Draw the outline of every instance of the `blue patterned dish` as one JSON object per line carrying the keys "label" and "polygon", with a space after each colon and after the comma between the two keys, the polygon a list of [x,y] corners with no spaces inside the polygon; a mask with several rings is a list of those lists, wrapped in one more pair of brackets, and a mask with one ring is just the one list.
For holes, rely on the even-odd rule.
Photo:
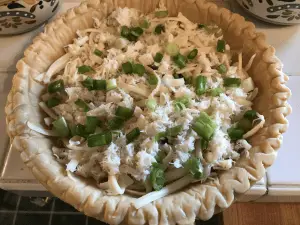
{"label": "blue patterned dish", "polygon": [[26,32],[38,26],[53,16],[56,12],[58,8],[59,4],[59,0],[5,0],[7,1],[0,0],[0,35],[7,35],[18,34]]}
{"label": "blue patterned dish", "polygon": [[284,25],[288,25],[300,23],[300,0],[237,0],[238,3],[245,9],[259,18],[265,21],[272,23]]}

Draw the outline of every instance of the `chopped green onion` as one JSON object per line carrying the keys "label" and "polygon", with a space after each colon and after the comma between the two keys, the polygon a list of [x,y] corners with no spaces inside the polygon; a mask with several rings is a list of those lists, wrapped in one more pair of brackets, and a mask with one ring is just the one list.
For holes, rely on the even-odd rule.
{"label": "chopped green onion", "polygon": [[206,25],[202,24],[198,24],[198,28],[201,29],[206,27]]}
{"label": "chopped green onion", "polygon": [[257,112],[254,110],[250,110],[246,111],[243,117],[251,121],[252,121],[257,118]]}
{"label": "chopped green onion", "polygon": [[200,75],[198,76],[197,77],[195,81],[195,91],[197,95],[201,95],[205,93],[206,91],[207,77]]}
{"label": "chopped green onion", "polygon": [[185,108],[189,106],[191,99],[190,97],[186,95],[187,96],[183,96],[178,98],[174,100],[174,105],[178,112],[179,111],[180,111]]}
{"label": "chopped green onion", "polygon": [[144,31],[143,30],[141,27],[134,27],[130,29],[130,33],[135,36],[138,37],[142,35]]}
{"label": "chopped green onion", "polygon": [[156,134],[155,137],[155,141],[158,141],[167,137],[167,132],[160,132]]}
{"label": "chopped green onion", "polygon": [[225,65],[224,64],[220,64],[217,68],[218,72],[221,74],[225,74],[227,71],[227,69]]}
{"label": "chopped green onion", "polygon": [[122,118],[123,120],[127,120],[131,118],[132,117],[134,112],[131,108],[127,108],[122,106],[118,106],[118,108],[116,110],[115,115],[118,117]]}
{"label": "chopped green onion", "polygon": [[93,80],[93,90],[106,90],[106,80]]}
{"label": "chopped green onion", "polygon": [[150,174],[150,179],[152,186],[155,191],[159,191],[160,190],[164,187],[165,183],[165,177],[163,169],[157,166],[153,166],[151,171]]}
{"label": "chopped green onion", "polygon": [[193,77],[191,76],[184,76],[185,84],[192,84],[193,82]]}
{"label": "chopped green onion", "polygon": [[[160,150],[155,157],[156,161],[159,163],[161,163],[166,156],[165,152],[161,150]],[[152,166],[157,167],[159,166],[156,166],[153,162]]]}
{"label": "chopped green onion", "polygon": [[95,71],[92,67],[85,65],[81,65],[83,66],[78,67],[78,73],[83,74],[92,72],[96,72]]}
{"label": "chopped green onion", "polygon": [[86,120],[85,131],[89,134],[91,134],[95,132],[97,126],[100,125],[100,121],[97,117],[91,116],[86,116]]}
{"label": "chopped green onion", "polygon": [[150,26],[150,22],[147,20],[145,19],[140,22],[140,27],[145,28],[143,29],[148,29]]}
{"label": "chopped green onion", "polygon": [[224,78],[223,83],[224,86],[227,87],[239,87],[241,84],[241,79],[239,78]]}
{"label": "chopped green onion", "polygon": [[94,80],[92,78],[88,77],[83,81],[82,80],[82,85],[87,88],[89,89],[87,90],[93,90],[94,86],[93,87],[94,83]]}
{"label": "chopped green onion", "polygon": [[85,126],[81,124],[77,124],[75,127],[73,132],[72,133],[74,132],[74,137],[75,135],[85,138],[87,138],[89,134],[86,132],[86,128]]}
{"label": "chopped green onion", "polygon": [[48,99],[46,103],[46,105],[50,108],[54,107],[60,104],[61,102],[61,100],[55,97],[51,97],[53,98]]}
{"label": "chopped green onion", "polygon": [[159,68],[157,65],[153,64],[152,65],[148,65],[151,69],[156,70]]}
{"label": "chopped green onion", "polygon": [[150,85],[157,85],[158,83],[158,79],[155,75],[152,74],[148,75],[148,76],[147,80]]}
{"label": "chopped green onion", "polygon": [[192,174],[195,179],[201,179],[202,175],[202,168],[201,164],[200,159],[197,158],[192,156],[192,157],[185,162],[184,167],[186,170],[190,172],[190,174]]}
{"label": "chopped green onion", "polygon": [[104,146],[110,144],[112,140],[112,133],[110,132],[106,132],[108,133],[95,134],[89,135],[87,139],[88,145],[88,147],[93,147]]}
{"label": "chopped green onion", "polygon": [[176,137],[181,131],[182,133],[183,127],[182,125],[177,125],[177,126],[170,128],[167,129],[166,134],[167,136],[172,137]]}
{"label": "chopped green onion", "polygon": [[225,47],[226,43],[225,40],[218,40],[217,45],[217,52],[219,52],[224,53],[225,51]]}
{"label": "chopped green onion", "polygon": [[223,92],[222,88],[215,88],[211,90],[210,89],[210,94],[212,97],[216,97],[220,95],[222,92],[223,94]]}
{"label": "chopped green onion", "polygon": [[165,11],[157,11],[155,12],[155,16],[158,18],[163,18],[168,16],[168,11],[167,10]]}
{"label": "chopped green onion", "polygon": [[243,129],[231,127],[231,128],[228,129],[227,132],[231,140],[235,141],[239,139],[242,139],[244,134],[245,133]]}
{"label": "chopped green onion", "polygon": [[130,33],[130,29],[126,26],[122,26],[121,29],[121,36],[125,38],[127,38]]}
{"label": "chopped green onion", "polygon": [[179,54],[179,48],[177,44],[173,43],[168,43],[165,49],[167,54],[171,56],[175,56]]}
{"label": "chopped green onion", "polygon": [[117,84],[116,79],[111,79],[107,81],[106,86],[107,91],[113,90],[113,89],[117,88]]}
{"label": "chopped green onion", "polygon": [[90,109],[86,102],[81,99],[77,99],[75,102],[76,105],[84,110],[84,112],[86,112],[90,110]]}
{"label": "chopped green onion", "polygon": [[48,92],[51,93],[59,92],[64,90],[64,82],[61,78],[60,80],[57,80],[53,82],[48,85]]}
{"label": "chopped green onion", "polygon": [[145,67],[141,64],[134,64],[133,67],[133,73],[140,75],[138,76],[143,76],[143,75],[145,72]]}
{"label": "chopped green onion", "polygon": [[95,49],[94,52],[95,55],[99,56],[99,57],[103,55],[103,52],[98,49]]}
{"label": "chopped green onion", "polygon": [[186,65],[186,60],[185,56],[184,56],[179,53],[179,54],[173,57],[173,60],[177,66],[181,69],[183,69]]}
{"label": "chopped green onion", "polygon": [[135,128],[132,130],[126,135],[127,143],[131,143],[132,142],[138,138],[140,134],[140,130],[137,126],[137,128]]}
{"label": "chopped green onion", "polygon": [[214,133],[216,128],[216,124],[215,123],[205,112],[201,112],[199,117],[194,121],[196,122],[192,125],[192,129],[200,136],[207,141],[210,140]]}
{"label": "chopped green onion", "polygon": [[208,144],[209,142],[207,140],[203,139],[202,138],[200,142],[201,150],[204,150],[208,148]]}
{"label": "chopped green onion", "polygon": [[70,131],[69,130],[68,125],[64,117],[60,117],[52,123],[54,128],[54,129],[60,137],[66,137],[68,136]]}
{"label": "chopped green onion", "polygon": [[136,42],[138,39],[138,37],[134,35],[131,33],[127,36],[127,38],[128,40],[132,42]]}
{"label": "chopped green onion", "polygon": [[198,49],[193,49],[187,56],[187,58],[191,60],[195,58],[196,57],[198,53]]}
{"label": "chopped green onion", "polygon": [[158,63],[160,63],[161,62],[163,58],[163,54],[159,52],[155,54],[157,55],[154,56],[154,61]]}
{"label": "chopped green onion", "polygon": [[133,73],[133,67],[132,63],[128,62],[122,64],[122,69],[125,74],[129,74]]}
{"label": "chopped green onion", "polygon": [[245,118],[242,118],[239,122],[238,120],[237,127],[238,128],[239,128],[243,130],[244,130],[245,133],[249,131],[250,129],[251,131],[252,126],[252,122],[249,120]]}
{"label": "chopped green onion", "polygon": [[118,117],[114,117],[114,118],[108,121],[108,125],[109,129],[113,130],[117,130],[121,128],[124,124],[124,120],[123,119]]}
{"label": "chopped green onion", "polygon": [[148,99],[145,104],[146,104],[146,106],[149,110],[154,111],[157,105],[157,104],[156,100],[151,98],[152,99]]}
{"label": "chopped green onion", "polygon": [[165,26],[162,24],[158,24],[155,28],[154,33],[157,35],[163,33],[161,32],[165,32]]}

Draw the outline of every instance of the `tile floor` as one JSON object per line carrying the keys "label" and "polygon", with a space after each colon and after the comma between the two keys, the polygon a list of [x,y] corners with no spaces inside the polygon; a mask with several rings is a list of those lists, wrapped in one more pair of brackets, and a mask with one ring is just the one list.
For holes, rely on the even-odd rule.
{"label": "tile floor", "polygon": [[[0,225],[107,225],[104,223],[96,220],[92,218],[90,218],[79,212],[71,206],[56,198],[39,198],[20,196],[10,192],[5,191],[0,188]],[[199,220],[195,225],[223,225],[223,214],[218,214],[208,221],[203,222]]]}

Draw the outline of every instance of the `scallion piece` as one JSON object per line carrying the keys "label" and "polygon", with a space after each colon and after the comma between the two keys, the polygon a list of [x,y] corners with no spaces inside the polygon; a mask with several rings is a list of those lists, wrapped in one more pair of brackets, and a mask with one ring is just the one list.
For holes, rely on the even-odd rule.
{"label": "scallion piece", "polygon": [[146,104],[146,106],[150,111],[154,111],[157,105],[157,103],[155,99],[148,99],[145,104]]}
{"label": "scallion piece", "polygon": [[87,90],[93,90],[94,86],[93,87],[94,83],[94,80],[92,78],[88,77],[83,81],[82,80],[82,85],[87,88],[89,89]]}
{"label": "scallion piece", "polygon": [[121,29],[121,36],[125,38],[127,38],[130,33],[130,29],[126,26],[122,26]]}
{"label": "scallion piece", "polygon": [[239,78],[224,78],[223,83],[224,86],[227,87],[239,87],[241,84],[241,79]]}
{"label": "scallion piece", "polygon": [[158,81],[157,77],[155,75],[152,74],[148,75],[148,76],[147,80],[150,85],[157,85]]}
{"label": "scallion piece", "polygon": [[137,126],[137,128],[135,128],[129,132],[126,136],[127,143],[131,143],[132,142],[138,138],[140,134],[140,130]]}
{"label": "scallion piece", "polygon": [[215,123],[205,112],[201,112],[199,117],[194,121],[196,122],[192,125],[192,129],[200,136],[207,141],[210,140],[214,133],[216,128],[216,124]]}
{"label": "scallion piece", "polygon": [[82,74],[94,72],[96,71],[91,67],[86,65],[81,65],[83,66],[78,67],[78,73]]}
{"label": "scallion piece", "polygon": [[189,106],[191,99],[189,96],[183,96],[181,97],[180,97],[174,100],[174,103],[173,103],[175,107],[178,110],[176,111],[180,111],[185,108]]}
{"label": "scallion piece", "polygon": [[95,134],[89,135],[87,139],[88,145],[88,147],[95,147],[109,145],[111,143],[112,139],[112,133],[110,132],[106,132],[108,133]]}
{"label": "scallion piece", "polygon": [[187,56],[187,58],[191,60],[195,58],[198,54],[198,49],[193,49]]}
{"label": "scallion piece", "polygon": [[202,24],[198,24],[198,28],[201,29],[206,27],[206,25]]}
{"label": "scallion piece", "polygon": [[124,124],[124,120],[123,119],[118,117],[114,117],[114,118],[108,121],[108,126],[110,130],[117,130],[121,128]]}
{"label": "scallion piece", "polygon": [[155,16],[158,18],[163,18],[168,16],[168,11],[167,10],[165,11],[157,11],[155,12]]}
{"label": "scallion piece", "polygon": [[106,86],[107,91],[113,90],[113,89],[117,88],[117,84],[116,79],[111,79],[107,81]]}
{"label": "scallion piece", "polygon": [[145,19],[140,22],[140,27],[144,29],[148,29],[150,26],[150,22],[147,20]]}
{"label": "scallion piece", "polygon": [[242,129],[245,133],[249,131],[250,129],[251,131],[252,125],[252,121],[249,120],[245,118],[242,118],[239,122],[238,120],[237,127],[237,128]]}
{"label": "scallion piece", "polygon": [[210,143],[206,140],[202,138],[200,142],[201,150],[204,150],[208,148],[208,143]]}
{"label": "scallion piece", "polygon": [[157,35],[162,34],[160,33],[165,32],[165,26],[162,24],[158,24],[155,28],[154,33]]}
{"label": "scallion piece", "polygon": [[211,90],[210,89],[210,94],[212,97],[216,97],[220,95],[222,92],[223,94],[223,90],[220,88],[215,88]]}
{"label": "scallion piece", "polygon": [[128,40],[132,42],[136,42],[138,39],[138,37],[134,35],[131,33],[127,36],[127,38]]}
{"label": "scallion piece", "polygon": [[97,117],[91,116],[86,116],[86,120],[85,129],[86,133],[91,134],[95,132],[97,126],[100,125],[100,121]]}
{"label": "scallion piece", "polygon": [[50,108],[54,107],[60,104],[61,102],[61,100],[55,97],[51,97],[53,98],[48,99],[46,103],[46,105]]}
{"label": "scallion piece", "polygon": [[159,52],[155,54],[157,55],[154,56],[154,61],[158,63],[160,63],[161,62],[163,58],[163,54]]}
{"label": "scallion piece", "polygon": [[156,134],[155,137],[155,141],[158,141],[167,137],[167,132],[160,132]]}
{"label": "scallion piece", "polygon": [[224,53],[225,51],[225,47],[226,43],[225,40],[218,40],[217,45],[217,52],[219,52]]}
{"label": "scallion piece", "polygon": [[165,49],[167,54],[171,56],[175,56],[179,54],[179,48],[177,44],[173,43],[169,43],[167,44]]}
{"label": "scallion piece", "polygon": [[84,110],[84,112],[88,112],[90,109],[88,105],[87,106],[86,102],[81,99],[77,99],[75,102],[76,105]]}
{"label": "scallion piece", "polygon": [[93,80],[93,90],[106,90],[106,80]]}
{"label": "scallion piece", "polygon": [[181,69],[183,69],[186,65],[186,57],[182,55],[179,53],[179,54],[173,57],[173,60],[176,65]]}
{"label": "scallion piece", "polygon": [[127,120],[131,118],[133,115],[134,111],[132,109],[121,106],[117,106],[119,107],[116,109],[115,115],[118,117],[122,118],[123,120]]}
{"label": "scallion piece", "polygon": [[182,125],[177,125],[177,126],[170,128],[167,129],[166,134],[167,136],[172,137],[176,137],[181,131],[182,133],[183,127]]}
{"label": "scallion piece", "polygon": [[141,27],[134,27],[130,29],[130,33],[135,36],[138,37],[142,35],[144,31],[143,30]]}
{"label": "scallion piece", "polygon": [[129,74],[133,73],[133,66],[131,62],[127,62],[122,64],[122,69],[125,74]]}
{"label": "scallion piece", "polygon": [[151,171],[150,174],[150,179],[152,186],[155,191],[159,191],[160,190],[164,187],[165,183],[165,177],[163,169],[157,166],[153,166]]}
{"label": "scallion piece", "polygon": [[245,133],[243,129],[231,127],[231,128],[228,129],[227,132],[231,140],[234,141],[238,140],[243,138],[244,133]]}
{"label": "scallion piece", "polygon": [[250,110],[246,111],[243,117],[251,121],[252,121],[257,118],[257,112],[254,110]]}
{"label": "scallion piece", "polygon": [[54,128],[54,129],[60,137],[67,137],[69,134],[69,130],[68,125],[64,117],[60,117],[52,123]]}
{"label": "scallion piece", "polygon": [[207,77],[200,75],[198,76],[197,77],[195,81],[195,91],[197,95],[201,95],[205,93],[206,91]]}
{"label": "scallion piece", "polygon": [[218,72],[221,74],[225,74],[227,71],[227,69],[225,65],[224,64],[220,64],[217,68]]}
{"label": "scallion piece", "polygon": [[134,73],[140,76],[144,76],[143,75],[145,72],[145,67],[141,64],[134,64],[133,67],[133,73]]}
{"label": "scallion piece", "polygon": [[53,82],[48,85],[48,92],[51,93],[59,92],[64,90],[64,82],[61,78],[60,80],[57,80]]}
{"label": "scallion piece", "polygon": [[216,129],[217,125],[216,124],[207,113],[203,112],[200,112],[200,114],[198,118],[196,118],[196,122],[201,122],[207,124],[213,128],[214,129]]}
{"label": "scallion piece", "polygon": [[98,49],[95,49],[94,52],[95,55],[99,56],[99,57],[103,55],[103,52]]}
{"label": "scallion piece", "polygon": [[197,158],[192,156],[192,157],[185,162],[184,167],[184,168],[192,174],[195,179],[201,179],[202,175],[202,168],[201,164],[200,159]]}
{"label": "scallion piece", "polygon": [[77,124],[75,127],[73,132],[72,133],[74,132],[74,137],[75,135],[85,138],[87,138],[89,134],[86,132],[86,128],[85,126],[81,124]]}

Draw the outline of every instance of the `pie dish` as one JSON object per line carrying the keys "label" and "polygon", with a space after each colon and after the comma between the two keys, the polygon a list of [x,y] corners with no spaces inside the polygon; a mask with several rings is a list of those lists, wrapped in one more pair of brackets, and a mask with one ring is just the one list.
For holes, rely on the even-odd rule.
{"label": "pie dish", "polygon": [[37,77],[46,72],[51,64],[64,54],[64,47],[72,42],[76,35],[76,30],[83,30],[92,26],[93,17],[105,18],[117,7],[131,7],[139,9],[145,13],[152,12],[158,6],[158,1],[138,1],[118,2],[93,0],[84,2],[78,7],[70,10],[47,26],[44,32],[34,39],[33,43],[25,52],[25,57],[17,63],[18,72],[13,79],[13,87],[9,95],[6,108],[8,131],[13,147],[21,153],[21,158],[37,178],[49,191],[88,215],[112,224],[126,223],[131,224],[191,224],[196,218],[208,219],[215,213],[230,206],[236,196],[245,192],[264,175],[266,167],[271,166],[276,157],[276,152],[282,141],[282,133],[286,131],[288,123],[285,117],[292,111],[287,101],[291,91],[284,85],[288,77],[282,73],[282,66],[280,62],[275,56],[275,50],[265,42],[264,35],[255,32],[253,23],[245,22],[241,16],[231,13],[225,9],[219,9],[216,5],[202,0],[194,1],[164,1],[170,15],[176,15],[180,11],[191,20],[203,24],[213,23],[222,28],[225,39],[232,49],[243,53],[243,61],[247,62],[253,57],[253,62],[249,72],[255,84],[260,91],[254,101],[253,108],[265,117],[265,123],[262,129],[250,138],[251,148],[248,155],[242,156],[231,169],[218,175],[215,180],[192,184],[181,191],[157,200],[138,209],[133,206],[134,197],[128,195],[110,196],[96,186],[92,181],[76,177],[71,178],[66,175],[64,167],[56,161],[51,150],[54,140],[45,137],[29,127],[28,122],[41,123],[44,117],[39,108],[40,97],[45,87],[36,81]]}

